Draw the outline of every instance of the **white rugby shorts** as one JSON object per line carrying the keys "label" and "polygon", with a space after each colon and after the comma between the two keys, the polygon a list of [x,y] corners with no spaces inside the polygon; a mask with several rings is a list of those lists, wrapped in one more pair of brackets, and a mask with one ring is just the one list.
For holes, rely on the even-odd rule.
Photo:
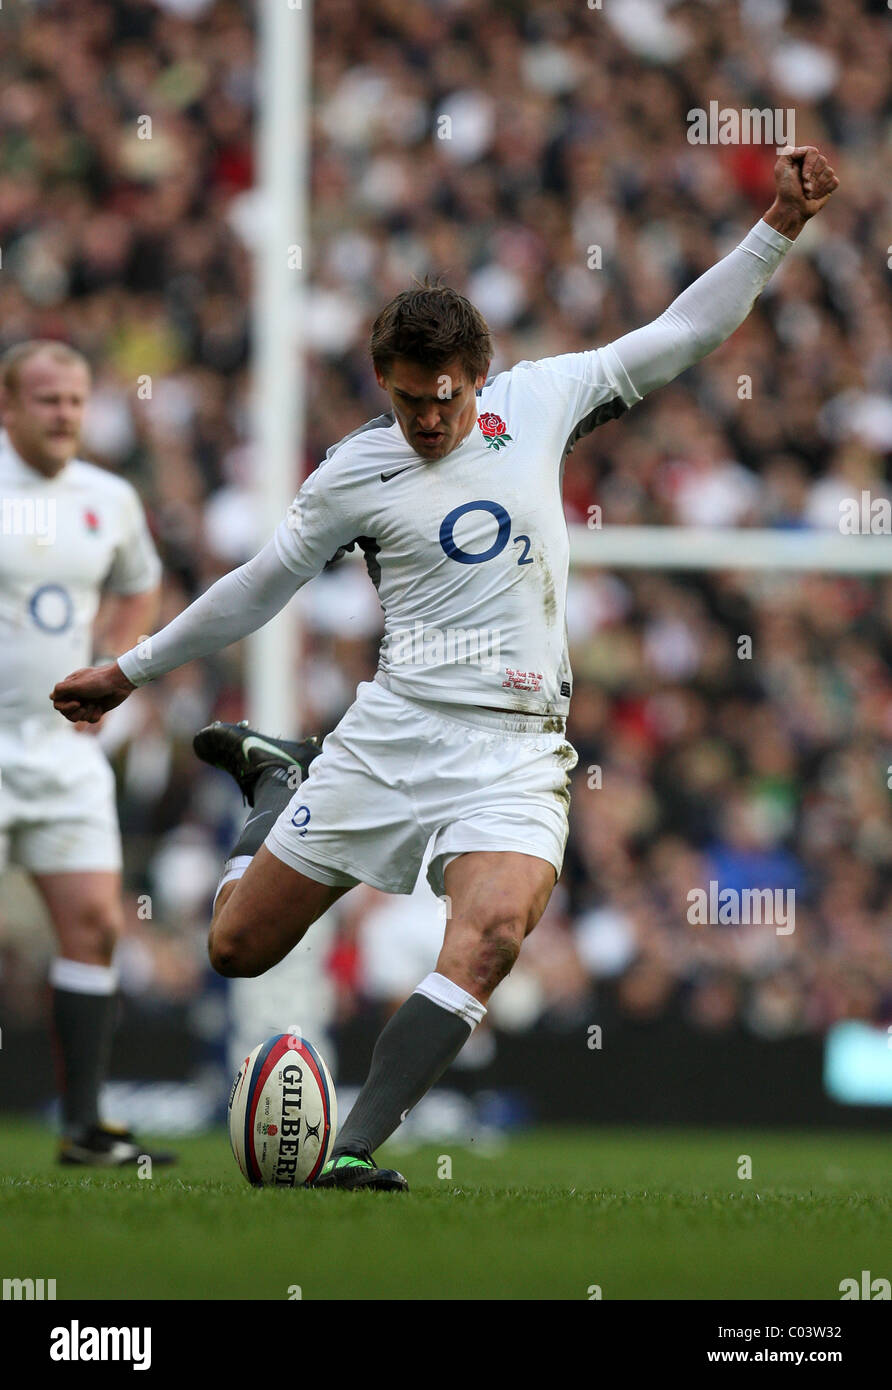
{"label": "white rugby shorts", "polygon": [[444,895],[444,871],[449,861],[468,851],[513,851],[544,858],[560,873],[568,833],[569,777],[578,757],[566,739],[563,720],[418,701],[393,693],[376,680],[359,684],[356,701],[325,741],[306,778],[269,832],[265,847],[279,859],[314,880],[333,886],[353,886],[361,881],[389,893],[408,894],[414,889],[427,845],[433,836],[427,878],[435,894]]}
{"label": "white rugby shorts", "polygon": [[113,871],[121,869],[121,842],[116,806],[115,778],[111,767],[95,738],[65,725],[38,720],[14,724],[0,724],[0,873],[11,862],[33,873],[80,871]]}

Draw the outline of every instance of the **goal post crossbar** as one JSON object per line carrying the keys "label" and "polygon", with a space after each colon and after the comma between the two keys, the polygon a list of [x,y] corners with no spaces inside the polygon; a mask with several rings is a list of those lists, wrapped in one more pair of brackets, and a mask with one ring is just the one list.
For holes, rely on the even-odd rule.
{"label": "goal post crossbar", "polygon": [[658,570],[751,570],[877,574],[892,572],[892,537],[881,535],[845,535],[829,530],[688,527],[682,526],[615,526],[593,529],[581,524],[570,525],[571,565],[576,568],[628,568]]}

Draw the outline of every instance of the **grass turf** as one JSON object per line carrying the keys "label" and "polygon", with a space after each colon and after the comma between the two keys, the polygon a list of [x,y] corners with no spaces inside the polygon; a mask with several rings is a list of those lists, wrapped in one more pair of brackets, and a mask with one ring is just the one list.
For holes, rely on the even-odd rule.
{"label": "grass turf", "polygon": [[[224,1132],[175,1142],[181,1162],[142,1181],[136,1173],[58,1168],[53,1140],[46,1128],[6,1117],[0,1126],[0,1276],[56,1278],[58,1299],[288,1299],[298,1285],[303,1299],[587,1299],[594,1284],[605,1299],[837,1299],[843,1277],[892,1276],[892,1181],[885,1135],[641,1130],[547,1130],[516,1137],[490,1153],[446,1143],[409,1152],[384,1148],[377,1157],[405,1171],[413,1191],[408,1195],[251,1189],[239,1175]],[[739,1154],[752,1157],[752,1180],[737,1178]]]}

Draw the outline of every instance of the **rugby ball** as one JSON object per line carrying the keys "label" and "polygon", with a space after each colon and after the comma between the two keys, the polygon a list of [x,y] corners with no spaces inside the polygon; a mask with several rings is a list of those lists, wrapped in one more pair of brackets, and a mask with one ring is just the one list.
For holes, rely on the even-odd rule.
{"label": "rugby ball", "polygon": [[229,1099],[229,1131],[232,1150],[242,1174],[252,1185],[297,1187],[314,1181],[330,1155],[337,1129],[337,1104],[335,1090],[328,1068],[317,1049],[302,1035],[278,1034],[259,1044],[244,1060],[234,1080]]}

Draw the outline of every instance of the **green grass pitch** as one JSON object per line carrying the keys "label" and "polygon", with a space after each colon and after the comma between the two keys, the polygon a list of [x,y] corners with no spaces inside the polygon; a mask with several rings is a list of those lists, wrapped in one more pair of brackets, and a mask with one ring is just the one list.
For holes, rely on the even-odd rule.
{"label": "green grass pitch", "polygon": [[[404,1195],[250,1189],[237,1170],[224,1131],[174,1143],[182,1161],[141,1181],[137,1175],[57,1168],[52,1135],[34,1123],[6,1118],[0,1125],[0,1276],[56,1278],[57,1299],[484,1299],[587,1300],[596,1284],[603,1299],[837,1299],[842,1278],[892,1275],[892,1185],[887,1138],[883,1135],[595,1129],[547,1130],[519,1136],[488,1152],[452,1144],[379,1153],[406,1173],[413,1191]],[[752,1179],[738,1178],[739,1155],[751,1156]]]}

